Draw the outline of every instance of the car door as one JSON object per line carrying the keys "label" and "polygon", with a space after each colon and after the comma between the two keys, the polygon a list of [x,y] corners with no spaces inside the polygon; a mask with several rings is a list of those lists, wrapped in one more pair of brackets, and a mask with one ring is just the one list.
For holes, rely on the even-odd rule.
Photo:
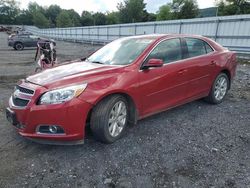
{"label": "car door", "polygon": [[33,40],[34,39],[30,38],[30,36],[25,34],[26,35],[21,35],[20,37],[22,38],[24,46],[29,47],[31,47],[33,42]]}
{"label": "car door", "polygon": [[26,48],[29,44],[27,41],[28,41],[28,35],[18,35],[17,40],[17,41],[22,43]]}
{"label": "car door", "polygon": [[38,39],[39,37],[34,35],[30,35],[31,42],[30,43],[30,47],[36,47],[37,45]]}
{"label": "car door", "polygon": [[186,56],[185,54],[186,60],[188,76],[187,79],[189,82],[187,89],[187,95],[189,98],[201,96],[205,95],[209,92],[211,84],[211,75],[216,64],[213,54],[214,51],[211,46],[204,41],[200,39],[187,37],[188,38],[184,38],[184,46],[186,46]]}
{"label": "car door", "polygon": [[172,39],[168,39],[161,42],[150,52],[148,56],[144,62],[145,63],[150,59],[161,59],[164,61],[164,65],[161,67],[148,69],[139,71],[139,89],[141,94],[141,98],[143,106],[143,116],[148,115],[165,109],[169,107],[174,106],[181,102],[185,100],[187,77],[187,73],[185,69],[185,63],[182,59],[182,50],[180,40],[179,38],[174,38]]}

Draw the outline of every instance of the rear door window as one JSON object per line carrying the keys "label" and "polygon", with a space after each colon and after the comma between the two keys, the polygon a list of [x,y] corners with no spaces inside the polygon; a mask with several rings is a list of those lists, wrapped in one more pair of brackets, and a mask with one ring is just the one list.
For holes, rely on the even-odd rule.
{"label": "rear door window", "polygon": [[30,38],[34,39],[38,39],[39,37],[35,35],[30,35]]}
{"label": "rear door window", "polygon": [[29,38],[29,36],[27,35],[19,35],[19,38]]}
{"label": "rear door window", "polygon": [[203,55],[204,55],[213,51],[213,49],[204,41],[200,39],[192,38],[185,38],[186,43],[188,51],[188,56],[189,58],[198,56]]}

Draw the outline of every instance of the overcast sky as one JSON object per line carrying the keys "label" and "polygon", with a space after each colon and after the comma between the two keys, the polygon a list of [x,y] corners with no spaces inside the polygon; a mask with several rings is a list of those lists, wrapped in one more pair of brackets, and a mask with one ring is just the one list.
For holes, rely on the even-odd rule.
{"label": "overcast sky", "polygon": [[[61,8],[66,9],[72,9],[76,10],[80,15],[83,10],[84,10],[96,12],[98,11],[103,12],[109,11],[113,11],[117,10],[116,7],[118,2],[120,2],[123,0],[19,0],[21,4],[21,8],[27,8],[27,6],[30,1],[35,2],[36,2],[40,5],[44,6],[48,6],[52,4],[56,4],[60,6]],[[169,2],[171,2],[171,0],[144,0],[145,4],[146,2],[147,4],[146,8],[148,12],[156,12],[160,6]],[[214,0],[197,0],[200,9],[201,8],[205,8],[209,7],[214,6]]]}

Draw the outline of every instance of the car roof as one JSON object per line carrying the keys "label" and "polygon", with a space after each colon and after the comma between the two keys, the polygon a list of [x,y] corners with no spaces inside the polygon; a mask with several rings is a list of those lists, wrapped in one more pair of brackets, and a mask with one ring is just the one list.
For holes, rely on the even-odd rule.
{"label": "car roof", "polygon": [[200,39],[205,41],[211,45],[215,50],[219,51],[224,49],[221,45],[212,40],[211,39],[201,35],[184,34],[146,34],[144,35],[140,35],[125,37],[126,38],[133,38],[150,39],[155,41],[155,43],[156,43],[162,40],[169,38],[170,38],[187,37]]}
{"label": "car roof", "polygon": [[127,38],[138,38],[153,39],[157,39],[155,40],[160,39],[158,40],[166,38],[179,37],[191,37],[204,39],[206,37],[199,35],[183,34],[147,34],[143,35],[139,35],[126,37]]}

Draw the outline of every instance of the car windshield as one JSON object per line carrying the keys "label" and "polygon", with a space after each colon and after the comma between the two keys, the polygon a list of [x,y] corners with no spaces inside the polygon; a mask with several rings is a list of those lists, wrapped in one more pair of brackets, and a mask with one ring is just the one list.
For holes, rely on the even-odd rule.
{"label": "car windshield", "polygon": [[147,47],[150,43],[154,41],[154,39],[152,38],[123,38],[114,41],[108,44],[97,51],[85,60],[87,61],[95,63],[105,64],[116,65],[124,65],[131,64]]}

